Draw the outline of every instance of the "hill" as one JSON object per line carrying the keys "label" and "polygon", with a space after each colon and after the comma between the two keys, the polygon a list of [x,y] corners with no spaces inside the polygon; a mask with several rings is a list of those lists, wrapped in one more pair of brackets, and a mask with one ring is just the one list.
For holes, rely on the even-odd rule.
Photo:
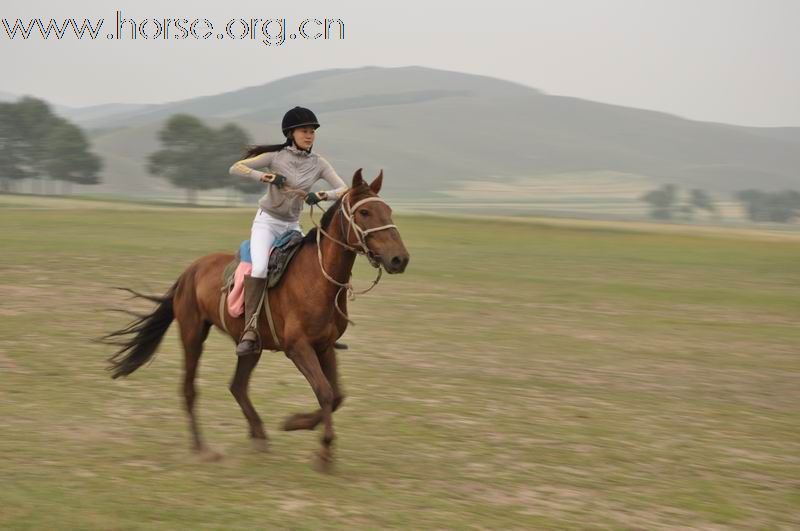
{"label": "hill", "polygon": [[523,85],[483,76],[413,66],[396,68],[371,67],[314,71],[231,92],[157,105],[110,105],[69,111],[70,118],[90,130],[96,151],[106,158],[104,191],[149,195],[169,194],[171,186],[145,174],[145,155],[157,148],[156,133],[168,116],[179,112],[197,115],[213,125],[234,122],[248,129],[257,143],[281,141],[279,122],[285,110],[297,104],[313,108],[323,124],[315,148],[332,162],[342,176],[348,178],[359,166],[372,176],[382,167],[386,173],[386,193],[415,198],[434,196],[458,198],[466,194],[482,200],[537,197],[544,177],[549,185],[562,179],[588,196],[612,190],[619,197],[634,198],[644,189],[668,182],[725,194],[750,186],[773,190],[800,187],[800,128],[758,128],[694,121],[668,114],[553,95]]}

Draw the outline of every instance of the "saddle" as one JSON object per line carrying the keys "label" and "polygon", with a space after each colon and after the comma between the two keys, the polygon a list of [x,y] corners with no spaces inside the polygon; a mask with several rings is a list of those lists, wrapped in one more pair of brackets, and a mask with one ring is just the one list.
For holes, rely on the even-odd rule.
{"label": "saddle", "polygon": [[[267,288],[273,288],[279,283],[289,263],[301,246],[304,235],[297,230],[288,230],[275,240],[269,254],[267,280]],[[228,291],[233,290],[236,277],[235,273],[242,263],[251,264],[250,240],[244,240],[240,245],[233,260],[226,266],[223,272],[223,290]]]}

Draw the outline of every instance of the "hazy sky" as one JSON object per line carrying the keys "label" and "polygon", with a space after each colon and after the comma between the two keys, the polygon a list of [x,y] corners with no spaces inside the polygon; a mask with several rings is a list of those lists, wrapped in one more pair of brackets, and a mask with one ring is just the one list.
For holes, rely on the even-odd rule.
{"label": "hazy sky", "polygon": [[[105,18],[100,39],[54,38],[9,39],[0,21],[0,91],[33,94],[57,103],[77,106],[114,102],[156,103],[207,95],[264,83],[293,74],[328,68],[417,65],[487,75],[522,83],[550,93],[669,112],[694,119],[750,125],[800,125],[800,1],[796,0],[495,0],[467,8],[468,3],[407,0],[400,2],[361,1],[229,1],[77,0],[66,2],[31,0],[1,0],[0,19],[60,18]],[[338,18],[345,22],[345,40],[288,40],[281,46],[266,46],[257,39],[105,39],[114,26],[116,9],[131,19],[208,19],[219,34],[231,18],[285,19],[290,27],[307,18]],[[268,27],[277,34],[277,23]],[[232,30],[242,32],[239,23]]]}

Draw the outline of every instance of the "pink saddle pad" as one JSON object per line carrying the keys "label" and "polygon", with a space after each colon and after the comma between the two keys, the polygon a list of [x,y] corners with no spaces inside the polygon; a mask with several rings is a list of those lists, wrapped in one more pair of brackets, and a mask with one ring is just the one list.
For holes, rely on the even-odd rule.
{"label": "pink saddle pad", "polygon": [[228,312],[233,317],[238,317],[244,314],[244,276],[252,272],[252,264],[248,262],[240,262],[237,267],[234,274],[234,283],[227,299]]}
{"label": "pink saddle pad", "polygon": [[[238,265],[234,273],[234,282],[227,299],[228,312],[233,317],[238,317],[244,314],[244,277],[252,272],[252,264],[249,262],[241,261]],[[268,253],[268,259],[272,251],[275,247],[271,247]]]}

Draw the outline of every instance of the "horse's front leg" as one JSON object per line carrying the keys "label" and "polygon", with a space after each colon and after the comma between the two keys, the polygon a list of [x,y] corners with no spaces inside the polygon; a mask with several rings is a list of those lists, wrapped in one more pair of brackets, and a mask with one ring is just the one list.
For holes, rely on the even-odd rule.
{"label": "horse's front leg", "polygon": [[334,439],[334,432],[332,422],[332,414],[334,395],[332,387],[322,370],[317,353],[307,342],[298,342],[287,348],[286,354],[306,378],[315,394],[320,405],[324,427],[324,432],[322,438],[322,446],[318,454],[318,465],[324,471],[328,471],[332,458],[332,446]]}
{"label": "horse's front leg", "polygon": [[[330,347],[323,352],[319,357],[319,361],[323,372],[331,386],[333,393],[332,411],[335,412],[341,405],[345,397],[343,392],[339,384],[339,379],[336,352],[334,348]],[[296,413],[291,415],[286,418],[283,424],[284,431],[303,430],[312,430],[316,428],[323,419],[323,414],[321,408],[315,411],[306,413]]]}

